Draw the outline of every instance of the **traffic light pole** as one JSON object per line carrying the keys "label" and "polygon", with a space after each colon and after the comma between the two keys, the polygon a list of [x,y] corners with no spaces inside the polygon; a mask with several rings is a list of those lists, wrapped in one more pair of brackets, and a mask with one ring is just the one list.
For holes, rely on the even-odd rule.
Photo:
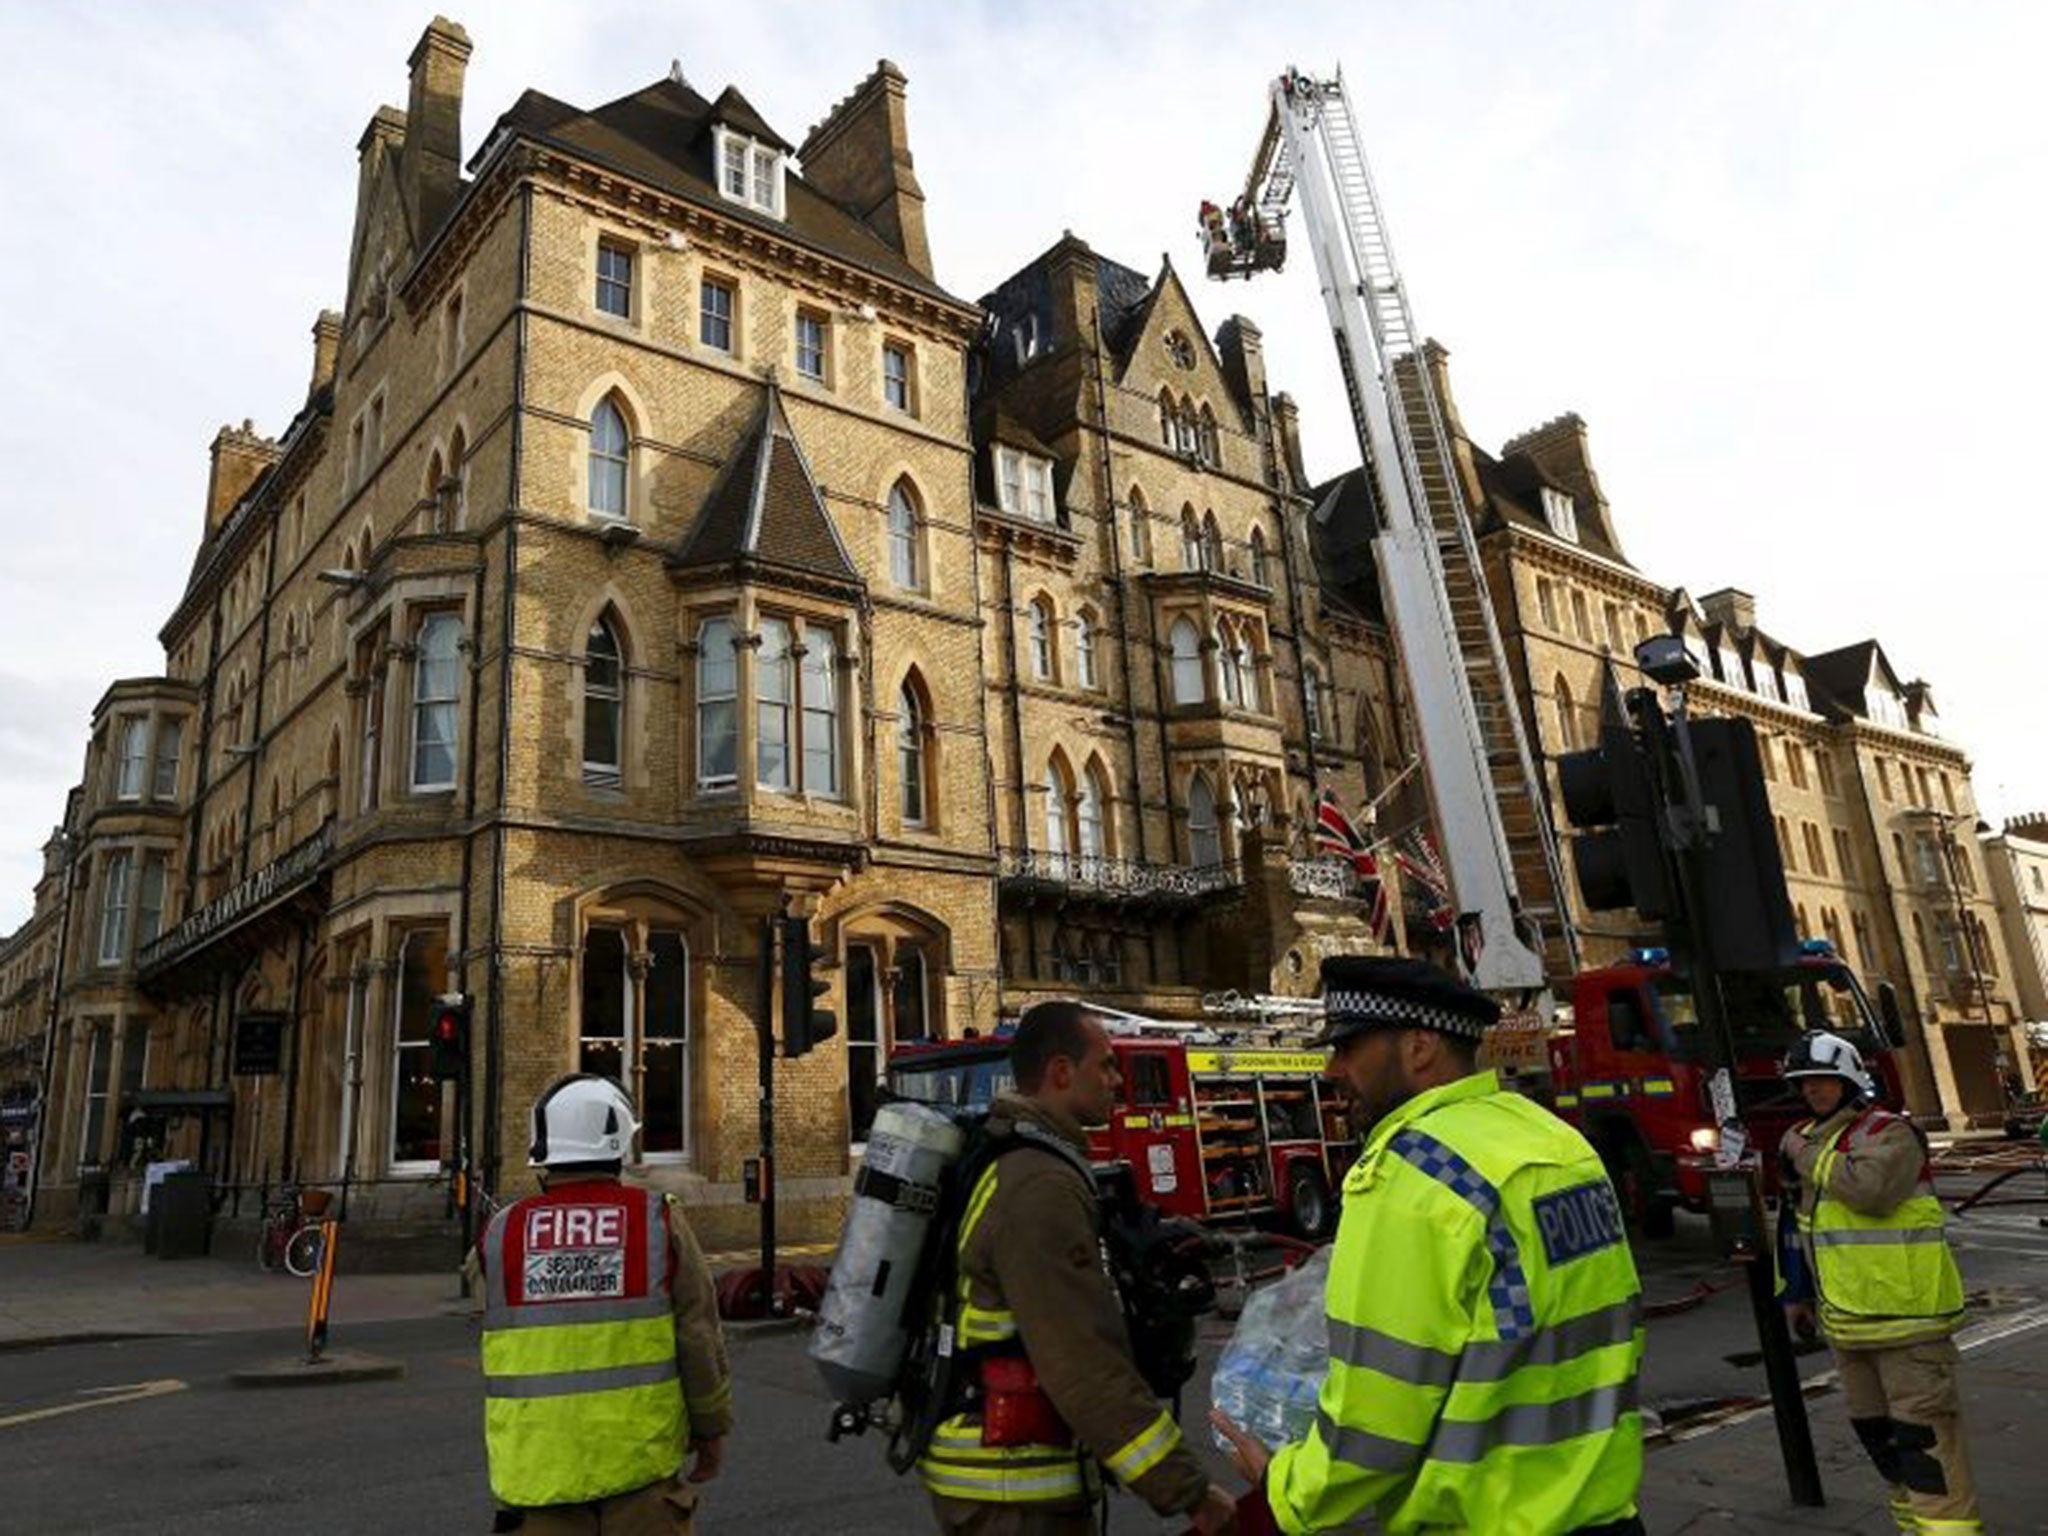
{"label": "traffic light pole", "polygon": [[[1730,1132],[1743,1137],[1734,1084],[1737,1051],[1717,968],[1712,922],[1705,920],[1708,898],[1702,865],[1706,844],[1717,828],[1703,798],[1681,684],[1671,720],[1666,722],[1654,691],[1642,688],[1631,695],[1662,805],[1669,817],[1669,837],[1678,870],[1686,951],[1691,959],[1694,1002],[1715,1056],[1714,1111],[1731,1168],[1746,1154],[1751,1160],[1748,1176],[1755,1181],[1761,1149],[1726,1146]],[[1775,1247],[1761,1232],[1742,1261],[1789,1487],[1794,1504],[1821,1508],[1825,1503],[1795,1355],[1786,1323],[1775,1293]],[[1669,770],[1675,766],[1679,782],[1676,803],[1670,793]]]}
{"label": "traffic light pole", "polygon": [[762,1316],[781,1316],[781,1298],[775,1282],[776,1240],[774,1125],[774,1072],[775,1066],[774,989],[777,920],[770,915],[760,919],[760,980],[757,1037],[759,1084],[759,1173]]}

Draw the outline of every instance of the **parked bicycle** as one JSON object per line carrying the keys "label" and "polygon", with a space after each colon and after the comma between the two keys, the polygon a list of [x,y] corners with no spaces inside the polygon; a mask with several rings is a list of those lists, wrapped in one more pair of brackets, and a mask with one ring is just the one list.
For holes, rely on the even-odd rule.
{"label": "parked bicycle", "polygon": [[267,1272],[275,1272],[281,1267],[298,1278],[310,1278],[320,1267],[325,1245],[325,1230],[322,1222],[333,1199],[329,1191],[283,1186],[266,1204],[259,1232],[257,1255],[259,1266]]}

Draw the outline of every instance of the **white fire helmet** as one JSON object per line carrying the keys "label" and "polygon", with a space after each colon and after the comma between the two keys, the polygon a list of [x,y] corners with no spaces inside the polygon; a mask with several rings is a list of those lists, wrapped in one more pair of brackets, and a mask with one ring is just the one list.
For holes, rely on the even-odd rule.
{"label": "white fire helmet", "polygon": [[631,1138],[640,1126],[632,1099],[615,1081],[593,1074],[575,1074],[558,1079],[533,1105],[530,1167],[549,1167],[567,1164],[623,1162],[629,1154]]}
{"label": "white fire helmet", "polygon": [[1868,1097],[1875,1096],[1875,1086],[1863,1063],[1859,1052],[1851,1042],[1827,1031],[1809,1031],[1791,1048],[1782,1065],[1782,1075],[1788,1080],[1820,1076],[1833,1076],[1844,1080],[1853,1092]]}

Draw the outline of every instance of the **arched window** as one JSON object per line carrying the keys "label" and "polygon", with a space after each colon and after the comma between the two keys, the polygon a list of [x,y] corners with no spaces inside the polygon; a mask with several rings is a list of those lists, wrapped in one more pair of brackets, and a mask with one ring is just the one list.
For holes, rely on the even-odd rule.
{"label": "arched window", "polygon": [[[1313,740],[1321,739],[1324,733],[1322,691],[1320,674],[1310,665],[1303,670],[1304,693],[1308,735]],[[1368,767],[1368,775],[1372,770]]]}
{"label": "arched window", "polygon": [[1205,776],[1197,772],[1191,779],[1189,788],[1188,831],[1191,864],[1198,868],[1218,866],[1223,862],[1215,799]]}
{"label": "arched window", "polygon": [[1150,516],[1147,504],[1140,490],[1134,485],[1129,492],[1128,504],[1130,556],[1134,564],[1147,565],[1150,559]]}
{"label": "arched window", "polygon": [[1249,578],[1254,584],[1264,587],[1271,586],[1266,540],[1262,529],[1255,527],[1251,533],[1249,543]]}
{"label": "arched window", "polygon": [[924,583],[919,547],[919,517],[907,483],[900,481],[890,490],[887,507],[887,524],[891,577],[896,586],[909,590],[919,590]]}
{"label": "arched window", "polygon": [[1172,690],[1175,703],[1184,705],[1203,702],[1205,690],[1199,635],[1192,622],[1185,618],[1176,619],[1169,632]]}
{"label": "arched window", "polygon": [[1077,852],[1090,867],[1105,855],[1104,810],[1106,795],[1098,764],[1091,762],[1081,777],[1076,808]]}
{"label": "arched window", "polygon": [[1171,450],[1178,445],[1178,414],[1170,393],[1162,389],[1159,399],[1159,411],[1162,445]]}
{"label": "arched window", "polygon": [[1073,793],[1065,768],[1059,759],[1055,758],[1049,763],[1046,777],[1045,846],[1057,869],[1063,872],[1071,846],[1068,823]]}
{"label": "arched window", "polygon": [[1051,603],[1041,596],[1031,602],[1028,613],[1028,636],[1029,660],[1032,676],[1041,681],[1050,681],[1054,678],[1053,621]]}
{"label": "arched window", "polygon": [[599,403],[591,418],[588,481],[589,509],[594,516],[624,521],[629,515],[628,484],[630,441],[623,415],[610,398]]}
{"label": "arched window", "polygon": [[1175,419],[1175,444],[1177,451],[1185,455],[1198,454],[1200,446],[1197,414],[1192,400],[1186,396],[1180,400]]}
{"label": "arched window", "polygon": [[616,787],[621,781],[623,722],[623,657],[617,634],[608,617],[600,617],[588,632],[584,682],[583,774],[586,782],[602,787]]}
{"label": "arched window", "polygon": [[1099,687],[1096,663],[1096,633],[1097,617],[1092,609],[1083,607],[1075,620],[1075,643],[1076,679],[1080,687],[1091,689]]}
{"label": "arched window", "polygon": [[1240,623],[1235,636],[1236,659],[1240,683],[1240,705],[1247,709],[1256,710],[1262,707],[1257,660],[1253,647],[1250,625]]}
{"label": "arched window", "polygon": [[1221,624],[1217,634],[1220,678],[1223,701],[1233,706],[1241,707],[1244,702],[1243,682],[1239,660],[1239,650],[1228,624]]}
{"label": "arched window", "polygon": [[447,475],[441,452],[437,447],[430,453],[425,480],[425,494],[428,505],[423,511],[421,532],[441,532],[444,527],[443,488]]}
{"label": "arched window", "polygon": [[1216,421],[1210,407],[1206,403],[1201,407],[1199,421],[1199,453],[1203,460],[1212,465],[1220,463],[1220,449]]}
{"label": "arched window", "polygon": [[467,448],[463,432],[458,427],[453,436],[450,445],[446,487],[442,500],[444,515],[442,524],[444,531],[458,530],[466,526]]}
{"label": "arched window", "polygon": [[1553,686],[1553,700],[1557,721],[1559,746],[1562,751],[1577,750],[1576,712],[1572,693],[1564,677],[1560,674],[1555,678]]}
{"label": "arched window", "polygon": [[1202,569],[1214,572],[1222,572],[1225,568],[1222,537],[1213,510],[1204,516],[1202,535]]}
{"label": "arched window", "polygon": [[1184,570],[1194,571],[1202,568],[1203,552],[1200,526],[1191,506],[1185,506],[1181,515],[1182,554]]}
{"label": "arched window", "polygon": [[927,757],[925,739],[927,723],[923,705],[914,682],[907,678],[900,693],[898,724],[898,756],[901,785],[901,815],[906,824],[923,826],[927,819]]}
{"label": "arched window", "polygon": [[737,674],[732,621],[722,617],[705,621],[698,633],[697,681],[697,759],[700,788],[728,788],[736,782],[737,734],[736,722]]}

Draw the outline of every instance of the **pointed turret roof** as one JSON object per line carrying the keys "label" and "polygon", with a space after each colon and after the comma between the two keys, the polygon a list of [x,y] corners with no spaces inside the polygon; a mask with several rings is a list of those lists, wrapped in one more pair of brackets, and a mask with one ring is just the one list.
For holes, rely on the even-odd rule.
{"label": "pointed turret roof", "polygon": [[744,565],[820,579],[843,588],[859,590],[865,585],[830,516],[788,416],[777,384],[767,383],[760,419],[732,454],[673,562],[679,570]]}

